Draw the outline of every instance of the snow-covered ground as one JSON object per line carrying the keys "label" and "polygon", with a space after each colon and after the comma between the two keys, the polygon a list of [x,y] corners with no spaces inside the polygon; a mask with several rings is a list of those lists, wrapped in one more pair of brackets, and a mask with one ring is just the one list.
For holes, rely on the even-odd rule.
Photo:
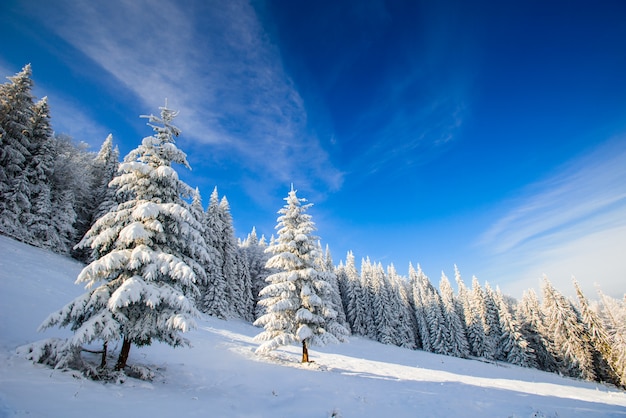
{"label": "snow-covered ground", "polygon": [[187,334],[194,347],[174,349],[162,344],[132,349],[129,364],[142,364],[155,370],[157,376],[151,382],[129,379],[120,384],[93,382],[70,372],[55,371],[40,365],[35,365],[15,354],[18,346],[46,338],[69,336],[69,330],[54,329],[38,334],[36,329],[49,313],[59,308],[84,290],[73,283],[82,266],[78,262],[0,236],[0,417],[108,417],[112,416],[159,417],[328,417],[595,417],[626,416],[626,393],[603,385],[563,378],[556,375],[504,364],[491,364],[402,349],[354,337],[349,343],[321,348],[313,347],[310,353],[315,363],[305,365],[299,364],[300,348],[294,346],[261,358],[253,353],[257,345],[252,338],[261,330],[241,321],[224,321],[208,317],[200,321],[198,329]]}

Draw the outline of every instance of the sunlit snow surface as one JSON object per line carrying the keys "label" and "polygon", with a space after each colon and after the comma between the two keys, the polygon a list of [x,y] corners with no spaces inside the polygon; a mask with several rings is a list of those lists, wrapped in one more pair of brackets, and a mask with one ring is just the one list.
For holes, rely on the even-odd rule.
{"label": "sunlit snow surface", "polygon": [[28,362],[15,354],[17,346],[45,338],[70,336],[70,331],[53,329],[39,335],[35,330],[48,315],[85,290],[74,282],[82,266],[74,261],[0,237],[0,417],[104,417],[115,416],[188,417],[324,417],[456,417],[626,417],[626,393],[599,384],[562,378],[556,375],[504,364],[496,365],[387,346],[360,338],[351,338],[350,343],[310,349],[313,364],[299,364],[300,348],[296,346],[259,356],[252,352],[258,345],[252,338],[261,330],[241,321],[224,321],[212,318],[202,318],[197,329],[186,334],[194,347],[174,349],[162,344],[142,348],[132,347],[129,363],[150,367],[157,374],[152,382],[128,379],[122,384],[103,384]]}

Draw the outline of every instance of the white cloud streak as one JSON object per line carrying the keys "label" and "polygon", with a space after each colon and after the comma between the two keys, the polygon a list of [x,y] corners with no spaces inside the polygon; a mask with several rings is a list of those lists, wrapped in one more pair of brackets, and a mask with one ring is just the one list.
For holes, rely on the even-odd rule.
{"label": "white cloud streak", "polygon": [[95,122],[92,117],[86,114],[82,111],[80,106],[64,98],[62,94],[55,94],[53,93],[49,95],[48,101],[51,111],[51,120],[54,131],[58,134],[67,134],[75,140],[89,144],[91,151],[98,151],[100,147],[110,132],[104,127]]}
{"label": "white cloud streak", "polygon": [[57,34],[106,70],[137,96],[147,109],[156,109],[167,98],[169,107],[181,111],[177,123],[183,131],[183,137],[193,139],[195,148],[216,145],[227,145],[230,153],[238,153],[250,170],[265,174],[270,183],[312,179],[334,189],[341,186],[342,176],[330,163],[317,138],[308,132],[305,105],[284,70],[278,50],[269,40],[251,5],[243,0],[180,3],[173,1],[124,0],[101,2],[67,0],[56,4],[39,16]]}
{"label": "white cloud streak", "polygon": [[544,273],[556,284],[561,284],[565,293],[572,291],[571,281],[572,275],[577,278],[585,292],[595,294],[594,284],[598,283],[606,293],[620,297],[626,290],[626,263],[623,251],[626,246],[626,137],[620,137],[600,146],[593,152],[570,163],[548,179],[533,185],[518,199],[511,204],[511,208],[486,231],[478,244],[490,254],[489,276],[510,283],[504,289],[517,294],[529,287],[535,287]]}

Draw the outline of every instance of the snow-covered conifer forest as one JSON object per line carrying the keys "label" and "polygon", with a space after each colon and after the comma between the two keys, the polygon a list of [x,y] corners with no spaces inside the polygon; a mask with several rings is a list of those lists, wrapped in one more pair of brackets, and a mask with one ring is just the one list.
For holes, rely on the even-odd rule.
{"label": "snow-covered conifer forest", "polygon": [[[303,361],[308,361],[308,347],[346,341],[350,334],[393,346],[497,364],[506,363],[626,388],[626,302],[600,293],[594,299],[584,294],[574,280],[577,300],[566,299],[545,277],[540,295],[529,289],[520,300],[515,300],[488,283],[481,284],[475,276],[466,283],[458,268],[452,281],[443,274],[436,286],[418,266],[410,265],[408,277],[399,275],[393,265],[386,266],[364,257],[358,265],[351,251],[336,265],[328,248],[323,249],[304,201],[292,186],[277,220],[277,236],[268,240],[254,229],[243,239],[236,238],[228,200],[214,190],[205,209],[200,191],[178,179],[177,169],[189,169],[185,154],[174,141],[181,132],[175,126],[176,112],[163,106],[158,115],[146,116],[151,132],[121,161],[113,136],[106,137],[97,153],[52,130],[47,98],[33,98],[31,68],[29,64],[0,87],[0,234],[23,243],[69,256],[85,264],[75,281],[86,286],[84,294],[66,301],[41,322],[41,328],[67,327],[74,335],[64,340],[50,341],[31,347],[31,359],[58,368],[74,368],[97,380],[129,370],[128,358],[132,346],[148,346],[155,340],[174,346],[194,344],[182,335],[196,326],[198,319],[207,315],[222,319],[236,319],[265,327],[257,331],[260,354],[294,343],[303,348]],[[99,354],[100,361],[84,360],[81,351],[88,345]]]}

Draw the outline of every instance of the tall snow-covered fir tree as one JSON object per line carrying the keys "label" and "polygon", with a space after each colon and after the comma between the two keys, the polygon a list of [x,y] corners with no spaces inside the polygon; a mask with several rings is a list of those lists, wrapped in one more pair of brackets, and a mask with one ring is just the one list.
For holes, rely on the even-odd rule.
{"label": "tall snow-covered fir tree", "polygon": [[366,264],[361,267],[368,270],[367,276],[370,276],[371,290],[371,308],[374,320],[373,325],[374,339],[384,344],[394,344],[394,336],[395,330],[398,324],[394,321],[394,312],[392,312],[392,297],[391,290],[386,279],[384,269],[380,263],[373,265],[368,259]]}
{"label": "tall snow-covered fir tree", "polygon": [[320,275],[330,286],[331,292],[328,301],[329,309],[325,312],[331,313],[331,317],[325,317],[325,330],[335,336],[341,342],[346,342],[349,334],[349,325],[347,325],[339,290],[338,280],[333,263],[332,256],[329,247],[326,245],[326,250],[322,253],[321,245],[318,241],[318,251],[321,257],[317,261],[316,269]]}
{"label": "tall snow-covered fir tree", "polygon": [[30,128],[30,158],[26,167],[26,175],[30,184],[30,210],[24,223],[27,227],[29,235],[29,241],[36,245],[46,248],[53,248],[55,231],[53,227],[54,221],[51,215],[52,197],[51,180],[54,169],[53,136],[50,119],[47,98],[45,97],[33,105],[33,115]]}
{"label": "tall snow-covered fir tree", "polygon": [[524,367],[535,367],[536,365],[534,352],[526,340],[521,332],[521,325],[512,313],[511,308],[504,298],[498,287],[495,293],[495,300],[497,304],[499,312],[500,327],[502,331],[499,342],[499,347],[498,351],[501,353],[502,359],[509,363],[518,365]]}
{"label": "tall snow-covered fir tree", "polygon": [[482,321],[476,305],[473,301],[470,290],[466,286],[459,273],[455,275],[458,289],[458,297],[463,309],[463,317],[465,322],[466,334],[470,351],[473,356],[480,357],[484,356],[485,350],[485,335]]}
{"label": "tall snow-covered fir tree", "polygon": [[393,264],[387,267],[387,278],[393,294],[391,311],[393,312],[396,325],[394,327],[394,344],[405,348],[416,349],[416,342],[417,326],[410,301],[409,291],[407,283],[397,272]]}
{"label": "tall snow-covered fir tree", "polygon": [[602,306],[601,315],[609,336],[612,346],[611,366],[617,375],[621,386],[626,388],[626,298],[622,300],[618,300],[605,295],[600,292]]}
{"label": "tall snow-covered fir tree", "polygon": [[245,240],[239,243],[239,248],[243,253],[248,266],[248,271],[250,276],[252,297],[255,308],[254,315],[257,319],[261,314],[258,304],[260,291],[266,286],[265,279],[271,273],[265,266],[270,256],[265,251],[267,245],[263,236],[259,239],[256,232],[256,228],[253,227],[252,231],[248,235]]}
{"label": "tall snow-covered fir tree", "polygon": [[355,258],[352,252],[348,252],[346,259],[346,264],[344,269],[345,273],[345,281],[346,295],[344,296],[346,308],[346,313],[347,319],[353,333],[358,335],[367,336],[368,328],[367,320],[368,316],[366,313],[369,308],[366,297],[365,292],[361,284],[360,276],[355,263]]}
{"label": "tall snow-covered fir tree", "polygon": [[523,293],[522,299],[517,306],[517,314],[521,326],[520,330],[528,344],[534,354],[537,367],[541,370],[555,372],[559,369],[557,361],[549,349],[552,343],[547,334],[544,315],[538,298],[534,290],[531,289]]}
{"label": "tall snow-covered fir tree", "polygon": [[93,161],[93,181],[95,194],[94,198],[97,203],[95,212],[93,215],[93,221],[97,220],[115,206],[117,202],[116,194],[116,190],[109,185],[117,173],[119,165],[119,150],[117,146],[113,147],[113,137],[110,133],[103,143],[98,153]]}
{"label": "tall snow-covered fir tree", "polygon": [[447,347],[447,353],[450,355],[464,358],[469,356],[469,346],[461,319],[458,314],[451,285],[446,275],[442,271],[442,276],[439,286],[442,304],[442,313],[448,330]]}
{"label": "tall snow-covered fir tree", "polygon": [[205,217],[205,240],[210,248],[214,249],[215,257],[212,257],[210,261],[211,265],[206,267],[207,273],[207,281],[201,288],[201,308],[205,313],[222,318],[227,318],[230,314],[230,309],[228,295],[229,290],[227,281],[224,275],[224,250],[225,246],[223,232],[225,228],[221,212],[219,196],[216,186],[211,194]]}
{"label": "tall snow-covered fir tree", "polygon": [[552,341],[550,349],[561,361],[561,371],[567,375],[591,380],[595,379],[595,374],[590,343],[586,338],[584,326],[580,320],[574,305],[555,289],[545,276],[542,287],[543,297],[543,311],[546,318],[546,330]]}
{"label": "tall snow-covered fir tree", "polygon": [[428,303],[427,296],[427,289],[429,285],[428,277],[424,274],[419,265],[418,264],[417,271],[410,263],[409,268],[409,277],[411,288],[411,296],[413,301],[413,305],[417,326],[417,332],[420,342],[421,348],[425,351],[433,351],[433,347],[431,343],[430,327],[427,318],[427,307]]}
{"label": "tall snow-covered fir tree", "polygon": [[337,338],[325,329],[327,318],[335,318],[336,314],[330,306],[332,288],[316,268],[316,263],[320,256],[317,243],[318,238],[313,235],[315,227],[310,214],[305,213],[312,204],[303,204],[307,200],[298,198],[293,186],[287,197],[285,206],[280,210],[277,225],[278,239],[265,250],[274,255],[267,261],[267,267],[278,270],[266,278],[269,284],[261,291],[262,298],[259,303],[266,308],[266,313],[255,321],[255,325],[264,327],[264,331],[257,335],[255,340],[263,342],[257,349],[258,353],[268,352],[282,346],[298,342],[302,344],[302,362],[308,362],[308,346],[313,345],[324,345],[331,342],[338,342]]}
{"label": "tall snow-covered fir tree", "polygon": [[33,109],[34,102],[31,91],[33,86],[31,67],[29,63],[18,73],[8,78],[10,82],[0,85],[0,232],[22,241],[29,241],[28,232],[23,219],[24,214],[30,213],[30,185],[28,181],[26,167],[31,156],[30,152],[31,146],[29,134],[34,114]]}
{"label": "tall snow-covered fir tree", "polygon": [[601,381],[607,381],[616,384],[620,384],[619,368],[615,361],[619,356],[610,340],[609,334],[604,324],[597,313],[593,310],[577,281],[573,279],[574,288],[575,288],[579,305],[580,318],[583,324],[588,341],[593,349],[592,353],[596,375]]}
{"label": "tall snow-covered fir tree", "polygon": [[186,156],[175,144],[174,137],[179,136],[179,130],[171,123],[177,113],[163,106],[160,117],[150,115],[148,124],[154,129],[154,135],[144,138],[140,146],[129,153],[120,167],[119,173],[112,182],[120,194],[128,199],[97,220],[79,245],[91,248],[94,260],[78,275],[77,282],[86,284],[87,292],[47,318],[40,327],[70,326],[75,335],[67,342],[69,348],[98,340],[106,342],[122,339],[123,343],[116,366],[117,370],[125,368],[131,344],[146,345],[157,339],[175,347],[189,343],[180,333],[195,327],[195,319],[199,314],[192,299],[197,295],[196,282],[204,280],[205,273],[201,263],[207,258],[206,244],[200,232],[201,227],[182,198],[191,197],[192,189],[180,180],[171,164],[176,163],[188,167]]}
{"label": "tall snow-covered fir tree", "polygon": [[221,254],[222,266],[222,275],[226,285],[227,300],[229,301],[229,316],[241,318],[247,320],[252,320],[254,310],[250,276],[245,259],[245,255],[239,251],[235,235],[232,217],[230,211],[230,206],[226,197],[223,197],[220,201],[218,209],[220,220],[221,230],[217,231],[219,246],[218,250]]}
{"label": "tall snow-covered fir tree", "polygon": [[499,340],[496,325],[499,329],[499,320],[497,317],[497,311],[493,302],[487,298],[486,292],[482,288],[477,278],[473,275],[472,282],[472,288],[471,295],[472,303],[481,319],[484,335],[482,356],[487,359],[491,360],[495,360],[497,356],[497,344]]}

